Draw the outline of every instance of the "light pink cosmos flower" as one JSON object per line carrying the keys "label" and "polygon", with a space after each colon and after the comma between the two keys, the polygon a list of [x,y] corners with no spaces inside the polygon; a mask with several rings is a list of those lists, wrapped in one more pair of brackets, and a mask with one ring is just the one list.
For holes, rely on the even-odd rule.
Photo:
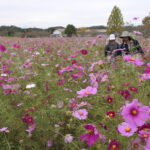
{"label": "light pink cosmos flower", "polygon": [[128,136],[128,137],[133,135],[137,130],[137,127],[133,126],[132,126],[129,124],[125,122],[121,123],[123,124],[118,125],[118,130],[121,134],[123,136]]}
{"label": "light pink cosmos flower", "polygon": [[101,77],[101,82],[109,81],[108,80],[108,75],[106,73],[108,72],[105,71],[100,74],[99,75],[100,79]]}
{"label": "light pink cosmos flower", "polygon": [[2,88],[5,89],[12,89],[13,87],[14,86],[10,84],[9,84],[2,85]]}
{"label": "light pink cosmos flower", "polygon": [[66,66],[68,67],[63,68],[57,72],[59,73],[57,74],[62,74],[64,72],[69,72],[74,70],[75,69],[71,66]]}
{"label": "light pink cosmos flower", "polygon": [[139,31],[133,31],[134,34],[138,35],[142,35],[143,34]]}
{"label": "light pink cosmos flower", "polygon": [[36,127],[36,124],[34,122],[31,126],[30,125],[26,131],[30,134],[27,136],[31,137],[32,135],[32,131],[34,131]]}
{"label": "light pink cosmos flower", "polygon": [[99,60],[98,62],[93,62],[91,66],[88,71],[90,72],[93,71],[95,65],[103,65],[104,64],[103,60]]}
{"label": "light pink cosmos flower", "polygon": [[142,74],[141,78],[139,80],[140,82],[145,80],[150,79],[150,73],[148,74]]}
{"label": "light pink cosmos flower", "polygon": [[89,74],[91,85],[92,87],[97,88],[98,88],[98,84],[96,76],[92,73],[90,74]]}
{"label": "light pink cosmos flower", "polygon": [[150,150],[150,135],[147,140],[146,145],[144,148],[144,150]]}
{"label": "light pink cosmos flower", "polygon": [[138,20],[140,18],[138,17],[134,17],[133,20]]}
{"label": "light pink cosmos flower", "polygon": [[82,72],[76,72],[78,73],[73,73],[72,76],[73,79],[80,78],[82,77]]}
{"label": "light pink cosmos flower", "polygon": [[139,103],[138,100],[139,99],[135,99],[130,103],[129,103],[124,106],[123,107],[121,112],[121,116],[122,115],[124,120],[129,124],[132,126],[142,126],[149,118],[149,108],[148,106],[144,106]]}
{"label": "light pink cosmos flower", "polygon": [[86,70],[85,69],[85,67],[84,67],[80,64],[73,64],[73,67],[82,71]]}
{"label": "light pink cosmos flower", "polygon": [[72,142],[74,137],[70,134],[68,134],[65,136],[65,140],[64,138],[65,143],[71,143]]}
{"label": "light pink cosmos flower", "polygon": [[89,86],[85,89],[83,89],[79,91],[77,91],[77,93],[79,96],[80,97],[88,96],[91,95],[95,95],[97,92],[97,88],[94,88],[90,86]]}
{"label": "light pink cosmos flower", "polygon": [[9,133],[10,131],[9,132],[8,127],[2,127],[4,128],[0,128],[0,132],[2,132]]}
{"label": "light pink cosmos flower", "polygon": [[49,148],[53,146],[53,142],[50,138],[47,142],[47,145]]}
{"label": "light pink cosmos flower", "polygon": [[140,150],[144,147],[141,145],[141,141],[142,142],[140,138],[134,138],[136,139],[131,139],[131,141],[128,147],[128,150]]}
{"label": "light pink cosmos flower", "polygon": [[87,117],[88,113],[86,109],[82,109],[74,111],[72,115],[77,118],[81,120],[85,120]]}
{"label": "light pink cosmos flower", "polygon": [[132,63],[136,65],[136,66],[140,66],[144,65],[144,61],[143,63],[142,59],[134,58],[130,55],[124,55],[123,57],[124,61]]}

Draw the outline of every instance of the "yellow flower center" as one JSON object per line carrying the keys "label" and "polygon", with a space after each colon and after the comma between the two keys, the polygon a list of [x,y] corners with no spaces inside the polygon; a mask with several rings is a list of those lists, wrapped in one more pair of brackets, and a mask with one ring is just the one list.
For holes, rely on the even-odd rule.
{"label": "yellow flower center", "polygon": [[148,138],[148,135],[146,134],[143,135],[144,138]]}
{"label": "yellow flower center", "polygon": [[79,113],[81,117],[84,113],[83,112],[79,112]]}
{"label": "yellow flower center", "polygon": [[137,110],[132,110],[132,115],[136,115],[138,113]]}
{"label": "yellow flower center", "polygon": [[89,94],[88,90],[87,92],[86,90],[85,94]]}
{"label": "yellow flower center", "polygon": [[132,61],[136,60],[134,58],[130,58],[131,62]]}
{"label": "yellow flower center", "polygon": [[108,102],[112,102],[112,99],[110,98],[109,97]]}
{"label": "yellow flower center", "polygon": [[91,129],[90,131],[90,128],[87,132],[90,134],[93,134],[94,131]]}
{"label": "yellow flower center", "polygon": [[136,142],[133,146],[134,148],[138,148],[139,146]]}
{"label": "yellow flower center", "polygon": [[126,128],[126,132],[130,132],[131,130],[131,128]]}
{"label": "yellow flower center", "polygon": [[113,113],[110,113],[109,116],[112,117],[113,115]]}
{"label": "yellow flower center", "polygon": [[115,149],[118,147],[116,145],[112,145],[112,148]]}

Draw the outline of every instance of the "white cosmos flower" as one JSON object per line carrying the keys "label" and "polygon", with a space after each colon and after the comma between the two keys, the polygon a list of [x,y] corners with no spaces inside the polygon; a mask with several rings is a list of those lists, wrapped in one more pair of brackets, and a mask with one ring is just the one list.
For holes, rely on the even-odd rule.
{"label": "white cosmos flower", "polygon": [[1,74],[2,77],[3,75],[3,77],[8,75],[6,74]]}
{"label": "white cosmos flower", "polygon": [[27,85],[26,86],[27,90],[28,89],[36,87],[36,84],[32,83],[31,83]]}

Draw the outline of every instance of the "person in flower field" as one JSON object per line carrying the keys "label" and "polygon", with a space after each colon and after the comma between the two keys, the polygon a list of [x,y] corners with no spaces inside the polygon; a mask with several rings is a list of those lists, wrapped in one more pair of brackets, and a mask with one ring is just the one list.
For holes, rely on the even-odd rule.
{"label": "person in flower field", "polygon": [[114,50],[121,48],[120,47],[118,42],[116,42],[116,36],[113,34],[111,34],[108,39],[108,42],[105,47],[104,54],[105,52],[105,57],[107,58],[108,62],[112,59],[113,56],[115,56],[115,57],[121,54],[120,53],[119,51],[114,53]]}
{"label": "person in flower field", "polygon": [[122,43],[120,47],[122,49],[124,49],[125,54],[128,55],[132,55],[139,54],[144,55],[144,53],[142,49],[142,48],[137,40],[135,40],[131,34],[132,33],[127,32],[129,31],[124,31],[120,37],[122,39]]}

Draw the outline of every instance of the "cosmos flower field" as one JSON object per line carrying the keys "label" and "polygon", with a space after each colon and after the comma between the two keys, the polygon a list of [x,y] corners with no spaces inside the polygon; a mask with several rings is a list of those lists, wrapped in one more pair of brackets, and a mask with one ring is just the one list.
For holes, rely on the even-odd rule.
{"label": "cosmos flower field", "polygon": [[99,37],[95,38],[38,38],[34,39],[4,38],[0,38],[0,150],[46,150],[50,149],[55,150],[150,150],[150,60],[150,39],[145,39],[142,37],[138,37],[145,53],[144,57],[138,57],[129,55],[116,58],[114,63],[108,63],[104,57],[104,53],[105,37]]}

